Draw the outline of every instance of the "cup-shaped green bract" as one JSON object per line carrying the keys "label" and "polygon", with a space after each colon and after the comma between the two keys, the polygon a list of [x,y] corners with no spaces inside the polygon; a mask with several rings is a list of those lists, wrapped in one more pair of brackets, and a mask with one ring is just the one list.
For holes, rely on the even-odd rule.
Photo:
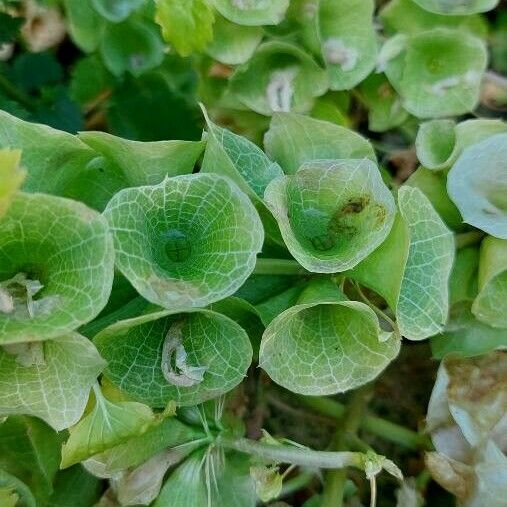
{"label": "cup-shaped green bract", "polygon": [[289,0],[211,0],[218,11],[227,19],[240,25],[254,26],[261,25],[275,25],[281,22],[289,5]]}
{"label": "cup-shaped green bract", "polygon": [[378,49],[375,31],[373,24],[374,0],[342,0],[338,2],[334,0],[319,0],[319,15],[318,19],[322,57],[327,67],[330,84],[330,88],[334,90],[346,90],[352,88],[366,77],[374,68]]}
{"label": "cup-shaped green bract", "polygon": [[283,111],[306,112],[311,109],[315,97],[322,95],[327,91],[328,83],[325,71],[314,61],[312,57],[297,46],[288,43],[277,41],[272,41],[261,45],[250,60],[243,66],[239,67],[231,79],[230,88],[235,97],[245,106],[258,113],[269,116],[274,112]]}
{"label": "cup-shaped green bract", "polygon": [[94,342],[102,356],[109,363],[104,375],[118,387],[134,398],[155,407],[165,407],[172,399],[180,406],[193,405],[224,394],[242,381],[252,360],[252,348],[247,334],[237,323],[224,315],[207,310],[173,315],[167,310],[116,323],[97,335]]}
{"label": "cup-shaped green bract", "polygon": [[466,15],[483,12],[486,12],[495,8],[499,2],[499,0],[462,0],[458,1],[454,0],[414,0],[419,6],[428,11],[434,13],[453,16],[458,15]]}
{"label": "cup-shaped green bract", "polygon": [[352,268],[382,243],[391,229],[395,214],[395,205],[393,196],[383,182],[377,166],[370,160],[366,159],[317,160],[303,164],[295,174],[276,179],[269,184],[265,193],[265,201],[278,222],[284,240],[290,252],[309,271],[325,273],[339,272]]}
{"label": "cup-shaped green bract", "polygon": [[398,35],[389,40],[381,51],[381,66],[393,86],[402,98],[405,109],[415,116],[422,118],[437,118],[462,114],[473,110],[479,101],[480,85],[487,63],[487,53],[485,44],[482,40],[466,32],[444,28],[437,28],[412,35]]}
{"label": "cup-shaped green bract", "polygon": [[258,214],[248,198],[228,179],[213,174],[194,174],[167,178],[158,185],[124,189],[114,196],[104,212],[113,234],[116,252],[116,265],[143,297],[152,302],[175,311],[196,307],[203,307],[234,293],[252,272],[263,241],[263,229]]}
{"label": "cup-shaped green bract", "polygon": [[448,168],[454,163],[465,148],[499,133],[507,133],[507,124],[501,120],[487,119],[475,119],[467,120],[457,124],[453,120],[443,119],[437,119],[422,123],[418,131],[415,144],[418,159],[426,169],[437,170]]}
{"label": "cup-shaped green bract", "polygon": [[400,346],[400,339],[392,334],[382,333],[375,313],[363,303],[352,301],[343,301],[334,303],[325,302],[296,305],[283,312],[270,323],[263,336],[259,357],[259,364],[275,382],[294,392],[309,395],[324,395],[347,391],[364,384],[375,378],[397,356]]}
{"label": "cup-shaped green bract", "polygon": [[464,221],[498,238],[507,239],[507,134],[497,134],[486,139],[465,149],[448,174],[447,188],[449,195],[462,214]]}
{"label": "cup-shaped green bract", "polygon": [[93,319],[106,304],[111,290],[114,270],[114,253],[112,239],[105,219],[98,213],[77,202],[68,199],[42,194],[31,194],[19,193],[14,198],[7,212],[0,220],[0,343],[35,341],[58,337]]}

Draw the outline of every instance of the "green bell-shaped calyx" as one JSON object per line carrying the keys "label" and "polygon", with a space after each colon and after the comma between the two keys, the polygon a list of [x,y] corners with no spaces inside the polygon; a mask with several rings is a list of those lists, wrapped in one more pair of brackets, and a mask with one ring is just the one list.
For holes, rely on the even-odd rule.
{"label": "green bell-shaped calyx", "polygon": [[299,263],[312,272],[328,273],[344,271],[353,267],[379,246],[388,234],[393,224],[395,213],[395,205],[393,196],[383,182],[378,168],[370,159],[319,160],[304,163],[296,173],[273,180],[268,186],[265,193],[265,202],[277,220],[283,238],[289,250]]}
{"label": "green bell-shaped calyx", "polygon": [[7,212],[0,220],[0,343],[10,343],[43,340],[60,336],[93,319],[106,304],[112,287],[114,255],[112,239],[106,222],[101,215],[82,204],[68,199],[48,195],[18,193],[13,199]]}
{"label": "green bell-shaped calyx", "polygon": [[113,197],[104,213],[113,233],[117,266],[142,296],[152,302],[175,311],[204,306],[228,296],[235,292],[252,272],[263,241],[263,229],[258,214],[248,198],[228,179],[212,174],[194,174],[167,178],[158,185],[124,189]]}

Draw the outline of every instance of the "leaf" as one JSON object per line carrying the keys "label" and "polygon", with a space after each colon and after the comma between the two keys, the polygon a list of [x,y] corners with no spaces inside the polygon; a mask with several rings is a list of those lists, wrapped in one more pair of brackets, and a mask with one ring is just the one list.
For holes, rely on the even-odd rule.
{"label": "leaf", "polygon": [[[172,399],[180,406],[193,405],[218,396],[227,392],[241,382],[251,362],[252,350],[247,334],[238,324],[223,315],[205,310],[201,310],[191,313],[168,316],[169,311],[157,313],[117,323],[100,333],[94,340],[103,357],[109,362],[105,375],[118,387],[136,399],[142,400],[154,407],[163,407]],[[206,368],[202,376],[202,381],[185,386],[170,382],[165,378],[162,369],[162,362],[167,362],[170,358],[163,356],[163,346],[167,336],[175,334],[175,325],[179,326],[181,344],[187,355],[186,361],[190,366]],[[129,347],[124,346],[128,341]]]}
{"label": "leaf", "polygon": [[207,174],[195,174],[167,178],[158,185],[124,189],[113,197],[104,213],[113,234],[116,251],[116,265],[143,297],[152,302],[175,311],[204,306],[234,293],[252,272],[263,241],[263,229],[255,208],[241,191],[227,179]]}
{"label": "leaf", "polygon": [[94,390],[95,396],[95,405],[91,412],[86,415],[74,426],[69,429],[69,437],[62,449],[62,455],[61,468],[66,468],[88,458],[120,444],[130,438],[144,433],[154,421],[154,415],[150,408],[143,404],[135,402],[112,402],[106,399],[97,386]]}
{"label": "leaf", "polygon": [[39,419],[22,416],[10,416],[0,427],[0,468],[17,477],[33,490],[38,500],[42,503],[46,503],[53,490],[53,482],[58,470],[61,440],[57,433]]}
{"label": "leaf", "polygon": [[496,134],[507,131],[507,126],[501,120],[479,119],[466,120],[457,124],[451,120],[439,119],[422,123],[418,131],[415,145],[419,161],[428,169],[439,170],[451,167],[462,153],[464,149]]}
{"label": "leaf", "polygon": [[33,415],[42,419],[56,430],[60,431],[76,423],[83,413],[91,387],[104,367],[104,362],[91,342],[78,334],[70,334],[43,343],[44,363],[27,366],[20,365],[15,357],[2,349],[0,353],[0,415],[19,414]]}
{"label": "leaf", "polygon": [[312,57],[297,46],[282,41],[270,41],[260,45],[250,60],[244,65],[238,68],[230,80],[230,90],[236,99],[248,108],[260,114],[268,116],[275,112],[284,111],[305,112],[311,109],[315,98],[325,93],[328,87],[327,78],[324,70],[319,67]]}
{"label": "leaf", "polygon": [[377,44],[375,31],[373,24],[374,0],[343,0],[339,2],[332,0],[320,0],[318,18],[322,57],[327,67],[331,90],[347,90],[352,88],[368,76],[375,66],[377,51]]}
{"label": "leaf", "polygon": [[102,491],[102,485],[101,481],[91,475],[80,465],[76,465],[58,473],[54,485],[54,491],[50,499],[49,507],[89,507],[94,506],[99,499]]}
{"label": "leaf", "polygon": [[128,71],[136,77],[161,64],[164,56],[162,41],[154,26],[143,21],[135,19],[129,19],[119,24],[108,24],[105,29],[100,44],[100,52],[105,65],[110,72],[116,76],[121,76]]}
{"label": "leaf", "polygon": [[35,498],[30,490],[28,486],[14,476],[0,469],[0,500],[3,500],[2,496],[7,496],[8,501],[13,501],[13,497],[18,502],[14,505],[19,505],[20,498],[23,506],[24,507],[35,507],[37,506]]}
{"label": "leaf", "polygon": [[387,239],[378,249],[351,272],[350,276],[382,295],[396,314],[397,323],[403,336],[412,340],[420,340],[439,333],[443,328],[447,320],[449,304],[448,282],[454,257],[454,244],[453,235],[447,228],[422,192],[415,188],[406,186],[399,189],[398,196],[398,204],[400,213]]}
{"label": "leaf", "polygon": [[447,0],[413,0],[420,6],[427,11],[446,15],[468,15],[481,12],[485,12],[494,9],[498,3],[499,0],[463,0],[458,3]]}
{"label": "leaf", "polygon": [[476,318],[485,323],[494,327],[507,328],[507,240],[502,240],[492,237],[487,237],[482,242],[480,251],[479,272],[479,292],[472,306],[472,311]]}
{"label": "leaf", "polygon": [[144,2],[144,0],[92,0],[92,4],[95,10],[103,17],[109,21],[116,23],[123,21],[134,11],[140,7]]}
{"label": "leaf", "polygon": [[289,0],[212,0],[215,7],[226,19],[240,25],[254,26],[261,25],[277,25],[282,21],[285,13],[289,5]]}
{"label": "leaf", "polygon": [[100,41],[100,34],[105,25],[104,21],[101,17],[94,9],[92,5],[92,0],[63,0],[70,34],[73,41],[79,48],[88,53],[97,49]]}
{"label": "leaf", "polygon": [[377,74],[371,74],[361,83],[360,88],[361,96],[368,109],[368,129],[374,132],[383,132],[396,127],[402,124],[408,119],[409,115],[402,106],[401,100],[397,93],[383,74],[375,73]]}
{"label": "leaf", "polygon": [[471,34],[454,29],[441,28],[434,29],[412,35],[400,34],[389,40],[382,49],[380,70],[384,70],[389,80],[402,99],[404,108],[412,114],[420,118],[438,118],[462,114],[472,110],[478,105],[481,79],[487,65],[487,52],[483,41]]}
{"label": "leaf", "polygon": [[494,328],[477,320],[472,313],[470,301],[463,301],[451,307],[450,318],[442,334],[437,335],[431,338],[431,348],[433,357],[440,360],[447,356],[453,355],[466,358],[478,356],[497,350],[501,350],[506,348],[507,340],[507,330],[503,329]]}
{"label": "leaf", "polygon": [[155,20],[161,26],[164,39],[168,42],[173,45],[175,50],[182,56],[187,56],[196,51],[202,51],[213,38],[213,33],[214,13],[207,0],[190,0],[183,2],[176,0],[156,0],[156,11]]}
{"label": "leaf", "polygon": [[[93,319],[104,307],[110,294],[113,278],[113,245],[106,223],[102,216],[78,202],[48,195],[19,193],[15,196],[7,213],[0,221],[0,290],[10,303],[0,311],[0,344],[43,340],[60,336]],[[30,290],[30,283],[36,288]]]}
{"label": "leaf", "polygon": [[382,337],[377,317],[372,310],[363,303],[351,301],[343,301],[335,303],[313,303],[293,306],[274,319],[267,328],[264,334],[260,351],[259,364],[275,382],[294,392],[307,395],[324,395],[347,391],[358,387],[377,377],[399,352],[400,340],[393,335]]}
{"label": "leaf", "polygon": [[[380,12],[380,17],[386,30],[391,33],[407,33],[411,34],[433,29],[437,26],[456,28],[473,33],[478,36],[483,37],[487,35],[488,27],[485,21],[481,16],[473,15],[453,15],[437,14],[424,9],[417,0],[392,0],[382,8]],[[450,5],[452,2],[446,2]]]}
{"label": "leaf", "polygon": [[22,149],[21,165],[26,171],[26,177],[21,189],[28,192],[40,192],[77,199],[97,209],[102,209],[114,193],[127,184],[119,171],[73,135],[42,125],[26,122],[0,110],[0,147]]}
{"label": "leaf", "polygon": [[69,92],[72,99],[82,105],[87,106],[95,100],[99,100],[102,94],[107,93],[114,83],[114,78],[105,67],[97,53],[80,59],[71,70],[71,78],[69,86]]}
{"label": "leaf", "polygon": [[277,466],[269,466],[260,465],[250,467],[250,473],[255,485],[256,493],[262,502],[268,502],[278,497],[282,491],[283,481],[283,477],[279,472]]}
{"label": "leaf", "polygon": [[245,63],[250,59],[261,40],[264,33],[261,27],[257,26],[243,26],[232,23],[220,15],[216,17],[214,28],[214,37],[210,44],[206,47],[206,53],[219,62],[229,65],[236,65]]}
{"label": "leaf", "polygon": [[462,214],[464,221],[498,238],[507,239],[507,208],[506,202],[507,174],[506,168],[507,138],[507,133],[494,135],[465,149],[448,174],[447,189],[450,197]]}
{"label": "leaf", "polygon": [[418,188],[428,199],[435,210],[448,227],[456,231],[460,231],[466,228],[459,211],[455,205],[448,196],[446,186],[446,175],[442,172],[438,172],[430,170],[425,167],[419,167],[406,181],[407,186]]}
{"label": "leaf", "polygon": [[472,301],[476,296],[478,291],[477,276],[479,261],[479,251],[472,246],[459,249],[456,253],[456,256],[450,278],[449,282],[450,302],[452,304],[463,301]]}
{"label": "leaf", "polygon": [[[180,450],[182,457],[191,452],[206,442],[206,435],[196,427],[187,426],[175,418],[168,417],[156,424],[152,425],[142,434],[131,438],[124,442],[93,457],[93,461],[102,464],[103,468],[107,475],[112,477],[120,471],[140,466],[152,457],[170,447],[175,451]],[[89,460],[84,463],[89,464]]]}
{"label": "leaf", "polygon": [[22,184],[26,176],[25,171],[20,168],[19,164],[21,156],[21,151],[17,150],[1,149],[0,152],[0,218],[5,214],[15,193]]}
{"label": "leaf", "polygon": [[367,158],[375,162],[376,158],[373,148],[369,142],[360,135],[344,127],[328,122],[314,119],[306,116],[290,113],[274,113],[269,128],[264,137],[264,144],[266,152],[270,157],[280,164],[286,174],[294,174],[304,163],[319,159],[358,159]]}
{"label": "leaf", "polygon": [[165,177],[191,173],[197,160],[200,156],[204,146],[204,142],[184,141],[174,140],[168,141],[146,142],[132,141],[111,135],[104,132],[92,132],[88,131],[79,133],[78,138],[93,149],[111,161],[120,168],[129,186],[139,186],[160,183]]}
{"label": "leaf", "polygon": [[267,185],[274,179],[284,174],[278,163],[272,161],[253,143],[247,139],[213,123],[205,112],[207,126],[206,149],[201,166],[201,172],[218,174],[229,178],[233,181],[256,202],[262,200]]}
{"label": "leaf", "polygon": [[312,272],[329,273],[344,271],[353,267],[370,254],[386,238],[393,224],[395,212],[394,200],[389,190],[383,183],[378,169],[374,163],[365,158],[360,160],[351,159],[337,160],[317,160],[303,164],[296,173],[273,181],[267,188],[265,194],[265,202],[277,220],[284,240],[290,252],[302,266]]}

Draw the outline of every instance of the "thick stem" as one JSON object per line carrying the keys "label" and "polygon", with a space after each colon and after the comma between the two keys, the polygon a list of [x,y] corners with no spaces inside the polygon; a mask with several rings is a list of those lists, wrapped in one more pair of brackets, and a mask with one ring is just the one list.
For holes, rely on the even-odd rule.
{"label": "thick stem", "polygon": [[[361,419],[360,426],[363,430],[374,435],[402,446],[411,449],[426,449],[430,447],[427,439],[423,436],[414,431],[376,416],[367,415]],[[299,403],[323,415],[336,419],[341,419],[345,413],[346,407],[339,402],[329,398],[319,397],[309,397],[301,395],[295,395]]]}
{"label": "thick stem", "polygon": [[364,461],[364,454],[353,452],[339,452],[319,451],[287,445],[274,445],[252,440],[245,438],[234,438],[223,435],[217,438],[216,444],[225,448],[234,450],[252,455],[268,461],[273,461],[283,463],[289,463],[300,466],[327,469],[331,469],[347,467],[352,467],[363,469]]}
{"label": "thick stem", "polygon": [[[350,402],[346,409],[341,423],[337,429],[331,445],[334,450],[345,450],[347,447],[347,439],[351,436],[355,436],[360,426],[361,421],[368,402],[371,397],[371,386],[367,385],[355,391],[352,395]],[[326,474],[321,504],[321,507],[342,507],[344,498],[344,490],[347,478],[346,471],[342,469],[328,471]]]}
{"label": "thick stem", "polygon": [[256,264],[254,271],[254,274],[271,275],[299,275],[308,274],[308,271],[300,265],[297,261],[289,259],[278,259],[258,258]]}

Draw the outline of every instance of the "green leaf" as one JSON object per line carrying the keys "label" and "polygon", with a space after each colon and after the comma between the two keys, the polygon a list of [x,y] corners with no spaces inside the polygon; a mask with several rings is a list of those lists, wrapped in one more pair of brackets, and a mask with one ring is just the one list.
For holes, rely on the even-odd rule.
{"label": "green leaf", "polygon": [[394,334],[386,335],[381,332],[376,314],[363,303],[352,301],[329,303],[325,301],[321,303],[313,303],[293,306],[274,319],[265,331],[261,345],[259,364],[275,382],[292,391],[307,395],[317,395],[332,394],[356,388],[377,377],[399,352],[400,341]]}
{"label": "green leaf", "polygon": [[230,178],[246,193],[256,201],[262,200],[267,185],[274,179],[284,174],[278,163],[270,160],[259,147],[247,139],[213,123],[205,112],[207,127],[206,148],[201,167],[201,172],[215,173]]}
{"label": "green leaf", "polygon": [[104,367],[104,362],[91,342],[78,334],[71,334],[41,344],[43,355],[40,364],[25,365],[18,362],[16,356],[6,351],[4,347],[0,352],[0,415],[19,414],[33,415],[42,419],[59,432],[77,422],[83,413],[91,387]]}
{"label": "green leaf", "polygon": [[374,150],[369,141],[360,135],[344,127],[328,122],[314,119],[306,116],[290,113],[274,113],[269,128],[264,137],[264,144],[267,154],[279,163],[286,174],[293,174],[306,162],[318,159],[358,159],[367,158],[375,162],[376,158]]}
{"label": "green leaf", "polygon": [[27,174],[18,166],[21,158],[21,151],[19,150],[0,149],[0,218],[5,214],[15,193],[22,184]]}
{"label": "green leaf", "polygon": [[277,220],[284,240],[289,250],[302,266],[313,272],[329,273],[343,271],[352,268],[379,246],[388,234],[393,224],[395,213],[394,199],[382,180],[377,167],[370,159],[318,160],[303,164],[296,173],[273,181],[266,190],[265,197],[266,204]]}
{"label": "green leaf", "polygon": [[479,284],[479,292],[472,306],[472,311],[477,319],[491,326],[496,327],[507,328],[507,240],[503,240],[492,237],[487,237],[482,242],[480,251],[479,272],[478,278]]}
{"label": "green leaf", "polygon": [[260,114],[268,116],[277,111],[307,112],[312,108],[314,98],[324,94],[328,88],[327,77],[324,70],[319,67],[312,57],[296,46],[285,42],[277,41],[270,41],[260,45],[250,60],[244,65],[238,68],[230,80],[230,89],[236,99],[245,106]]}
{"label": "green leaf", "polygon": [[112,287],[114,254],[112,241],[105,219],[94,211],[75,201],[47,195],[18,193],[7,212],[0,221],[0,290],[4,304],[0,306],[0,343],[11,343],[42,340],[62,335],[93,319],[106,304]]}
{"label": "green leaf", "polygon": [[447,228],[422,192],[416,188],[406,186],[399,189],[398,196],[399,214],[388,238],[381,246],[351,272],[350,276],[382,295],[396,313],[397,323],[403,336],[412,340],[420,340],[441,332],[447,320],[449,304],[448,282],[454,258],[454,242],[453,235]]}
{"label": "green leaf", "polygon": [[212,42],[205,48],[208,55],[222,63],[229,65],[236,65],[245,63],[250,59],[261,40],[264,33],[261,27],[257,26],[243,26],[232,23],[222,16],[217,16],[214,27],[214,37]]}
{"label": "green leaf", "polygon": [[239,288],[254,269],[256,257],[261,248],[263,240],[263,229],[255,208],[241,191],[227,179],[207,174],[195,174],[167,178],[159,185],[125,189],[114,196],[104,213],[110,225],[114,237],[117,266],[142,296],[150,301],[175,311],[204,306],[232,294]]}
{"label": "green leaf", "polygon": [[258,312],[264,325],[267,326],[275,317],[295,304],[298,300],[298,298],[303,288],[301,284],[295,284],[295,285],[283,291],[268,298],[255,306]]}
{"label": "green leaf", "polygon": [[154,415],[150,408],[143,404],[135,402],[120,402],[114,403],[106,399],[98,387],[94,389],[95,397],[95,407],[74,426],[69,429],[69,437],[62,449],[62,456],[61,467],[66,468],[97,454],[114,447],[130,438],[144,433],[155,420]]}
{"label": "green leaf", "polygon": [[458,209],[448,196],[446,186],[446,174],[430,170],[424,167],[419,167],[415,172],[410,175],[406,182],[407,186],[415,187],[422,191],[431,203],[435,210],[446,224],[450,228],[458,231],[463,230],[466,226],[463,221]]}
{"label": "green leaf", "polygon": [[476,319],[472,313],[470,301],[462,301],[451,308],[449,321],[442,334],[434,336],[430,339],[432,352],[435,359],[441,360],[446,356],[458,356],[466,358],[471,357],[480,356],[496,350],[502,350],[507,342],[507,329],[502,329],[494,328]]}
{"label": "green leaf", "polygon": [[112,74],[120,76],[127,72],[138,76],[161,64],[164,57],[163,46],[161,39],[154,26],[143,21],[135,19],[130,19],[118,24],[108,24],[105,29],[100,44],[100,51],[105,65]]}
{"label": "green leaf", "polygon": [[88,105],[94,101],[99,99],[101,94],[107,93],[114,83],[114,78],[105,67],[100,57],[96,54],[92,54],[79,60],[71,70],[70,95],[72,99],[82,105]]}
{"label": "green leaf", "polygon": [[22,189],[28,192],[40,192],[77,199],[97,209],[102,209],[115,192],[127,184],[119,170],[73,135],[45,126],[24,121],[0,110],[0,148],[14,148],[22,150],[21,165],[27,172]]}
{"label": "green leaf", "polygon": [[101,463],[105,472],[111,477],[120,471],[140,466],[153,456],[168,448],[187,449],[189,453],[205,442],[207,437],[204,432],[195,427],[187,426],[174,418],[169,417],[163,419],[160,423],[152,425],[142,434],[129,439],[125,442],[94,456],[93,461]]}
{"label": "green leaf", "polygon": [[495,8],[499,1],[500,0],[461,0],[460,2],[456,2],[447,0],[413,0],[420,6],[427,11],[445,15],[468,15],[482,12],[486,12]]}
{"label": "green leaf", "polygon": [[368,108],[368,129],[374,132],[383,132],[389,130],[398,126],[405,122],[409,116],[402,106],[401,100],[397,93],[383,74],[376,73],[370,75],[361,83],[360,88],[361,97]]}
{"label": "green leaf", "polygon": [[61,440],[57,433],[39,419],[20,416],[10,416],[0,427],[0,468],[14,475],[31,488],[40,502],[45,504],[53,490],[53,482],[59,465]]}
{"label": "green leaf", "polygon": [[402,98],[404,108],[412,114],[420,118],[437,118],[462,114],[473,110],[478,105],[481,80],[487,64],[487,51],[483,41],[471,34],[454,29],[442,28],[433,29],[412,35],[400,34],[388,40],[381,52],[379,70],[384,70],[392,85]]}
{"label": "green leaf", "polygon": [[202,51],[213,38],[213,33],[214,13],[210,5],[208,0],[188,0],[184,2],[177,0],[156,0],[156,13],[155,20],[161,26],[164,39],[168,42],[173,45],[175,50],[182,56],[187,56],[196,51]]}
{"label": "green leaf", "polygon": [[477,275],[479,262],[479,252],[477,248],[471,247],[462,248],[457,251],[455,260],[449,281],[450,299],[451,304],[463,301],[472,301],[478,293]]}
{"label": "green leaf", "polygon": [[171,399],[181,406],[193,405],[218,396],[227,392],[241,382],[251,362],[252,348],[246,332],[236,323],[224,315],[206,310],[172,316],[169,311],[155,313],[117,323],[98,334],[94,341],[108,364],[105,374],[114,384],[134,398],[141,400],[155,407],[164,407]]}
{"label": "green leaf", "polygon": [[191,173],[204,147],[203,142],[173,140],[169,141],[147,142],[132,141],[111,135],[104,132],[92,132],[88,131],[79,133],[79,139],[112,162],[121,169],[124,177],[130,186],[140,186],[160,183],[165,177]]}
{"label": "green leaf", "polygon": [[502,120],[478,119],[467,120],[457,124],[452,120],[440,119],[422,123],[418,131],[415,144],[418,160],[427,168],[433,170],[445,169],[451,167],[462,153],[464,149],[496,134],[507,132],[507,125]]}
{"label": "green leaf", "polygon": [[487,35],[488,27],[483,17],[476,15],[451,16],[447,15],[437,14],[424,9],[417,4],[417,0],[392,0],[382,8],[380,12],[380,17],[386,30],[390,33],[404,33],[411,34],[433,29],[437,26],[456,28],[472,33],[478,36],[483,37]]}
{"label": "green leaf", "polygon": [[105,26],[104,19],[93,9],[92,0],[63,0],[66,13],[69,32],[73,41],[79,48],[88,53],[92,52],[97,49],[100,42],[101,36]]}
{"label": "green leaf", "polygon": [[54,485],[54,491],[49,502],[49,507],[93,507],[99,499],[102,491],[102,484],[100,480],[90,474],[80,465],[76,465],[58,473]]}
{"label": "green leaf", "polygon": [[35,507],[37,506],[35,498],[28,486],[24,483],[14,476],[0,469],[0,500],[4,499],[1,497],[7,497],[8,501],[12,501],[13,497],[18,502],[14,505],[18,507],[20,499],[22,507]]}
{"label": "green leaf", "polygon": [[352,88],[368,76],[375,66],[377,53],[377,42],[373,22],[374,0],[342,0],[338,2],[334,0],[320,0],[318,21],[321,44],[322,57],[327,67],[331,90],[347,90]]}
{"label": "green leaf", "polygon": [[261,25],[277,25],[283,20],[285,12],[289,5],[289,0],[212,0],[215,7],[226,19],[240,25],[254,26]]}
{"label": "green leaf", "polygon": [[465,149],[448,174],[447,189],[450,197],[462,214],[464,221],[498,238],[507,239],[507,173],[506,169],[507,141],[507,134],[496,134]]}
{"label": "green leaf", "polygon": [[125,20],[130,14],[141,6],[144,2],[144,0],[92,0],[92,4],[94,8],[99,14],[110,22],[117,23]]}

